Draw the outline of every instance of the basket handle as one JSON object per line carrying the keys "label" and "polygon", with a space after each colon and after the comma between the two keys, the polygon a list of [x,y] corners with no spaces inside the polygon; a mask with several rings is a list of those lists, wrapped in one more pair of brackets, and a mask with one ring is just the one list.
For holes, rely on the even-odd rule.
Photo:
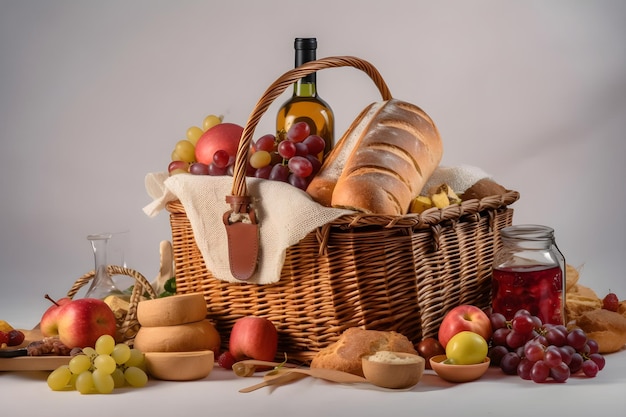
{"label": "basket handle", "polygon": [[[244,129],[239,145],[233,172],[234,181],[231,193],[233,197],[248,197],[247,186],[245,182],[249,149],[255,129],[263,115],[275,99],[281,95],[287,88],[300,79],[310,74],[323,69],[343,67],[353,67],[366,73],[372,80],[378,88],[383,100],[388,100],[392,98],[391,92],[377,69],[370,63],[360,58],[349,56],[335,56],[308,62],[283,74],[270,85],[257,103],[249,117]],[[239,207],[233,207],[234,212],[240,212]],[[235,204],[241,204],[240,199],[236,199]]]}
{"label": "basket handle", "polygon": [[254,131],[258,123],[273,101],[283,93],[287,88],[300,79],[312,73],[324,69],[351,66],[364,72],[374,81],[380,92],[383,100],[388,100],[392,98],[390,91],[382,77],[376,68],[368,62],[358,58],[349,56],[337,56],[324,58],[306,63],[285,73],[270,85],[257,103],[248,119],[241,138],[237,152],[233,175],[233,184],[231,195],[226,196],[226,201],[232,209],[224,213],[223,220],[226,230],[231,274],[239,280],[247,280],[252,276],[256,269],[258,261],[259,241],[259,235],[258,226],[254,209],[250,206],[251,200],[248,194],[246,175],[249,151]]}

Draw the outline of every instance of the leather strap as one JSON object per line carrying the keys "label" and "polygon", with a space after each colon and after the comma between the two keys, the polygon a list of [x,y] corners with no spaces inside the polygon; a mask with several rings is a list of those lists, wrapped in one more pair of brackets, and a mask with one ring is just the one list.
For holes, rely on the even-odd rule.
{"label": "leather strap", "polygon": [[[254,210],[250,206],[250,201],[249,197],[232,196],[227,196],[226,201],[231,205],[232,209],[224,213],[223,220],[226,229],[227,237],[229,260],[231,273],[237,280],[248,280],[254,273],[257,267],[259,247],[259,232]],[[231,214],[239,214],[238,219],[231,221]]]}

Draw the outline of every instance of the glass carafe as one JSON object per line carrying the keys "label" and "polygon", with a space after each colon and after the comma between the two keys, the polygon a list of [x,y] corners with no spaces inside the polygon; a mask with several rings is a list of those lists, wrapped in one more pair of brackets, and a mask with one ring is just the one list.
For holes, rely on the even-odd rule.
{"label": "glass carafe", "polygon": [[112,234],[108,233],[88,235],[87,238],[90,242],[94,253],[95,269],[95,275],[88,290],[85,295],[85,298],[93,298],[104,299],[110,295],[116,295],[122,297],[126,296],[123,292],[117,288],[107,269],[107,248],[109,240],[112,238]]}

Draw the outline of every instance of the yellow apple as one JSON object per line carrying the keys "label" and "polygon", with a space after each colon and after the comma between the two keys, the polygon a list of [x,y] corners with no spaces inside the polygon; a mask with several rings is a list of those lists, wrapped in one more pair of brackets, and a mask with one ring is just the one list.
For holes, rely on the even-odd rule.
{"label": "yellow apple", "polygon": [[482,363],[488,354],[488,345],[485,339],[479,334],[469,331],[462,331],[453,336],[448,342],[445,349],[447,359],[451,364],[468,365]]}

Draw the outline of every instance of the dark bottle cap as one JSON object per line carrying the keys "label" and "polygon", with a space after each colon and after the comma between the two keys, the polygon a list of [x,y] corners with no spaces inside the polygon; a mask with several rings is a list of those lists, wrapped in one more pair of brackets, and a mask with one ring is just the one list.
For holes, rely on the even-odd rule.
{"label": "dark bottle cap", "polygon": [[297,50],[316,50],[317,46],[317,42],[316,38],[296,38],[294,44],[294,48]]}

